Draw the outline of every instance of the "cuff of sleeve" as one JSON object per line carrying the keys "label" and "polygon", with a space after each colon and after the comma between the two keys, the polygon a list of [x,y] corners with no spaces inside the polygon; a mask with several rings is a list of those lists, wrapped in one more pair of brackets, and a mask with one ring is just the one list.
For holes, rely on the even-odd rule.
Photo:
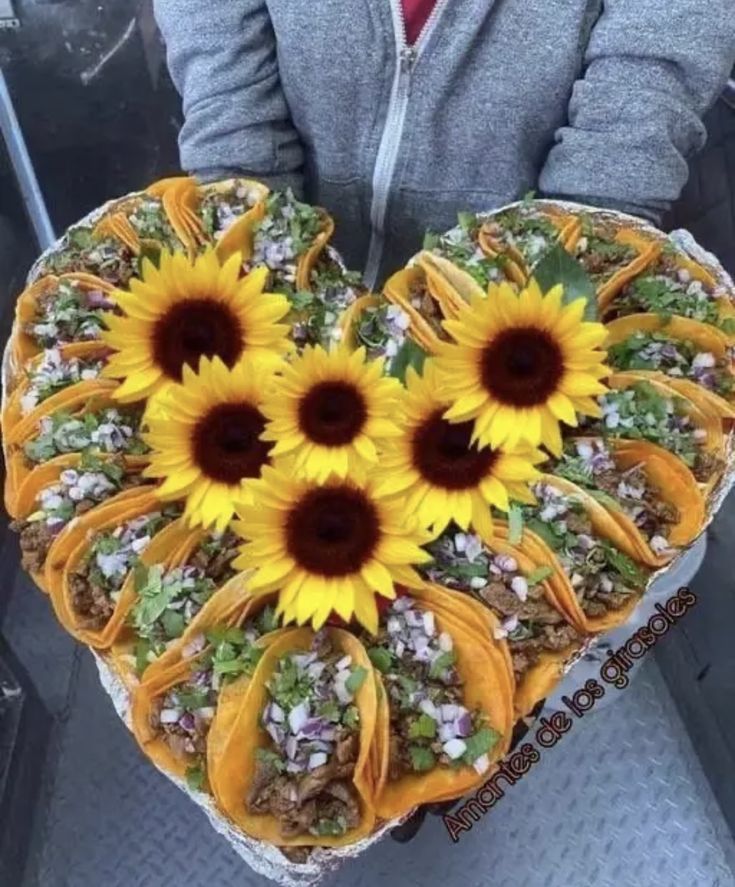
{"label": "cuff of sleeve", "polygon": [[303,199],[304,191],[304,183],[303,176],[299,174],[287,174],[263,175],[249,172],[242,169],[212,167],[204,169],[194,170],[190,173],[201,183],[205,184],[224,179],[236,177],[249,177],[263,183],[273,191],[284,191],[290,188],[298,200]]}

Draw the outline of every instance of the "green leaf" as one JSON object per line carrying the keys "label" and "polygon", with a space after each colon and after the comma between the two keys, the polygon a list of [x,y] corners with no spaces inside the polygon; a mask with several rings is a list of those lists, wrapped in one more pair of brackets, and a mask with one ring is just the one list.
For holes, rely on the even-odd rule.
{"label": "green leaf", "polygon": [[509,544],[514,545],[521,543],[523,534],[523,511],[519,505],[511,504],[508,514],[508,540]]}
{"label": "green leaf", "polygon": [[545,522],[537,518],[529,518],[526,524],[528,529],[537,535],[553,550],[560,550],[563,544],[563,540],[555,534],[551,526]]}
{"label": "green leaf", "polygon": [[532,587],[542,582],[553,575],[553,569],[548,566],[540,566],[529,573],[526,577],[527,583]]}
{"label": "green leaf", "polygon": [[592,498],[593,498],[606,508],[612,511],[619,512],[623,511],[623,510],[619,502],[613,497],[604,491],[591,487],[586,490]]}
{"label": "green leaf", "polygon": [[409,751],[413,770],[419,772],[424,772],[432,770],[436,765],[436,758],[432,751],[428,748],[417,746],[410,746]]}
{"label": "green leaf", "polygon": [[499,740],[499,734],[491,728],[484,727],[466,739],[466,748],[463,758],[466,763],[471,765],[481,756],[490,752]]}
{"label": "green leaf", "polygon": [[197,766],[187,767],[185,775],[187,785],[191,790],[200,791],[203,789],[206,777],[206,771],[204,765]]}
{"label": "green leaf", "polygon": [[454,651],[448,651],[440,654],[432,663],[430,667],[429,674],[430,678],[440,678],[444,672],[455,664],[456,658]]}
{"label": "green leaf", "polygon": [[539,262],[534,271],[534,276],[544,294],[558,284],[562,284],[564,288],[564,304],[568,304],[580,298],[585,298],[587,302],[584,317],[588,320],[598,320],[598,310],[595,285],[581,264],[568,253],[561,245],[557,244],[550,249]]}
{"label": "green leaf", "polygon": [[358,691],[363,684],[366,678],[368,673],[366,668],[362,666],[356,666],[351,672],[345,683],[346,689],[353,695]]}
{"label": "green leaf", "polygon": [[359,712],[356,706],[351,705],[347,707],[342,718],[342,724],[348,728],[353,730],[356,729],[359,724]]}
{"label": "green leaf", "polygon": [[340,708],[334,700],[327,700],[320,705],[317,710],[318,716],[335,723],[340,720]]}
{"label": "green leaf", "polygon": [[402,382],[405,382],[406,373],[409,366],[413,366],[416,371],[421,374],[427,355],[423,349],[411,339],[407,338],[391,362],[390,376],[398,379]]}
{"label": "green leaf", "polygon": [[425,234],[423,242],[423,249],[429,251],[433,250],[438,247],[440,240],[439,235],[428,230]]}
{"label": "green leaf", "polygon": [[245,639],[244,631],[237,627],[215,626],[205,632],[205,636],[208,642],[218,647],[221,643],[240,644],[244,643]]}
{"label": "green leaf", "polygon": [[645,582],[646,576],[643,570],[630,558],[607,541],[603,541],[602,544],[606,554],[608,561],[627,582],[631,583],[636,589],[641,588]]}
{"label": "green leaf", "polygon": [[477,226],[477,217],[474,213],[462,211],[458,213],[458,225],[466,232],[472,232]]}
{"label": "green leaf", "polygon": [[433,739],[436,737],[437,729],[436,721],[427,714],[423,713],[409,725],[409,739],[418,739],[422,738]]}
{"label": "green leaf", "polygon": [[264,763],[268,764],[274,768],[278,772],[282,772],[285,768],[285,764],[277,753],[271,750],[263,748],[258,748],[256,751],[256,758]]}
{"label": "green leaf", "polygon": [[368,649],[368,655],[373,665],[382,673],[388,673],[391,669],[393,657],[389,650],[382,647],[373,647]]}
{"label": "green leaf", "polygon": [[152,648],[151,642],[146,639],[141,639],[135,645],[135,668],[137,676],[141,677],[150,663],[149,658]]}

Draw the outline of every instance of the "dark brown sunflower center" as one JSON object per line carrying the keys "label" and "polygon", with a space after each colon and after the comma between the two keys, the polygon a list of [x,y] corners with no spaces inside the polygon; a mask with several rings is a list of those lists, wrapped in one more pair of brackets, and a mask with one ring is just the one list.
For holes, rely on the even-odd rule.
{"label": "dark brown sunflower center", "polygon": [[482,382],[487,390],[503,404],[518,407],[530,407],[544,403],[556,389],[564,371],[563,356],[559,346],[545,331],[532,327],[520,327],[506,330],[498,335],[485,349],[481,361]]}
{"label": "dark brown sunflower center", "polygon": [[185,364],[198,371],[200,358],[204,356],[211,358],[217,355],[229,367],[233,367],[243,352],[243,331],[238,317],[224,304],[212,299],[203,298],[184,301],[176,304],[156,322],[153,333],[153,345],[155,361],[164,371],[169,378],[181,381],[183,368]]}
{"label": "dark brown sunflower center", "polygon": [[361,431],[367,418],[366,404],[362,395],[353,385],[344,382],[336,381],[319,383],[312,388],[300,403],[298,416],[300,429],[312,441],[323,446],[339,446],[349,444]]}
{"label": "dark brown sunflower center", "polygon": [[272,445],[259,439],[265,427],[265,419],[254,406],[244,403],[239,403],[215,405],[196,425],[193,434],[194,460],[203,473],[212,480],[233,485],[245,478],[257,477],[267,460]]}
{"label": "dark brown sunflower center", "polygon": [[286,526],[286,539],[288,551],[300,567],[312,573],[328,577],[346,576],[358,571],[370,559],[380,539],[380,530],[378,514],[372,503],[359,491],[347,486],[316,488],[308,492],[293,509],[289,515]]}
{"label": "dark brown sunflower center", "polygon": [[414,466],[426,481],[435,486],[450,490],[459,490],[475,487],[488,473],[497,457],[496,452],[488,448],[479,449],[471,444],[472,422],[453,424],[442,418],[443,410],[438,410],[426,420],[414,433],[412,444]]}

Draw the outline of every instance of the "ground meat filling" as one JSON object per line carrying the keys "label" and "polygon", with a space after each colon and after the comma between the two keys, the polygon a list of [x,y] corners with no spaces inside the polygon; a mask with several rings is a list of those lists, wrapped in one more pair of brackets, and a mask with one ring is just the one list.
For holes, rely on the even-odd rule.
{"label": "ground meat filling", "polygon": [[499,738],[480,710],[471,711],[465,707],[463,685],[457,668],[454,640],[449,633],[439,630],[434,612],[421,608],[409,597],[399,597],[383,615],[377,637],[364,637],[372,663],[381,674],[388,697],[390,713],[389,779],[395,780],[404,775],[430,771],[438,767],[472,767],[479,773],[484,773],[490,765],[489,754]]}
{"label": "ground meat filling", "polygon": [[631,596],[644,590],[649,572],[617,549],[607,540],[597,536],[590,520],[582,505],[549,484],[541,483],[533,487],[539,504],[522,508],[524,525],[542,539],[557,555],[585,614],[592,618],[606,615],[610,611],[619,610],[630,602]]}
{"label": "ground meat filling", "polygon": [[92,540],[88,552],[81,563],[69,578],[71,605],[83,628],[95,631],[100,630],[108,623],[113,613],[129,571],[139,562],[139,558],[155,534],[179,515],[180,509],[168,508],[161,512],[155,512],[126,521],[114,529],[97,534]]}
{"label": "ground meat filling", "polygon": [[41,490],[36,501],[34,510],[27,519],[11,523],[11,529],[19,533],[23,568],[33,574],[43,570],[49,549],[59,534],[70,521],[124,490],[141,485],[144,481],[139,473],[127,474],[121,460],[115,459],[105,463],[92,457],[82,457],[78,468],[61,471],[58,482]]}
{"label": "ground meat filling", "polygon": [[572,481],[594,493],[609,497],[609,507],[620,509],[632,520],[656,552],[661,553],[670,550],[668,538],[671,528],[681,519],[678,507],[662,497],[662,491],[650,485],[643,464],[638,464],[626,469],[619,469],[603,440],[571,443],[555,468],[555,473]]}
{"label": "ground meat filling", "polygon": [[270,746],[258,749],[255,773],[245,801],[249,812],[273,815],[278,820],[282,836],[287,839],[303,835],[326,836],[342,835],[359,824],[361,815],[359,798],[352,781],[359,750],[359,711],[354,703],[355,695],[368,675],[367,669],[353,663],[351,657],[333,649],[327,634],[318,633],[309,651],[287,654],[281,658],[266,686],[268,701],[261,715],[261,723],[271,739]]}
{"label": "ground meat filling", "polygon": [[411,306],[417,310],[429,325],[436,336],[442,340],[448,340],[449,337],[442,325],[444,318],[438,303],[428,291],[424,283],[419,280],[415,280],[411,284],[408,295]]}
{"label": "ground meat filling", "polygon": [[491,608],[502,622],[497,634],[498,639],[505,638],[510,648],[516,679],[522,678],[525,673],[536,664],[544,651],[557,652],[582,642],[580,635],[561,613],[546,600],[543,581],[552,574],[551,568],[543,566],[524,576],[514,556],[500,554],[493,554],[476,535],[463,533],[453,529],[445,533],[429,547],[435,561],[423,571],[427,578],[446,587],[463,591]]}
{"label": "ground meat filling", "polygon": [[625,268],[637,257],[638,253],[633,246],[615,241],[616,231],[612,226],[604,225],[598,225],[592,226],[588,219],[583,220],[582,234],[574,248],[574,256],[583,266],[597,287],[605,283],[619,271]]}
{"label": "ground meat filling", "polygon": [[188,561],[189,565],[202,571],[205,576],[213,581],[218,587],[224,584],[237,575],[237,571],[232,566],[232,562],[238,554],[241,540],[232,532],[228,530],[222,534],[212,533],[197,548]]}

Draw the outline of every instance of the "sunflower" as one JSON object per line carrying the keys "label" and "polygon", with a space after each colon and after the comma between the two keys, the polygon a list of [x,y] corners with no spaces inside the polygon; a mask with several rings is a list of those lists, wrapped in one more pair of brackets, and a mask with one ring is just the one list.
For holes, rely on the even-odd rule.
{"label": "sunflower", "polygon": [[378,460],[378,452],[386,439],[401,434],[392,420],[401,392],[401,385],[396,379],[383,377],[383,360],[367,362],[364,347],[351,353],[343,347],[329,352],[319,346],[309,347],[282,373],[261,409],[269,421],[263,439],[276,442],[271,455],[275,458],[286,454],[291,459],[298,474],[322,482],[332,473],[342,478],[375,465]]}
{"label": "sunflower", "polygon": [[131,279],[129,292],[116,290],[112,297],[126,315],[104,314],[108,330],[102,334],[105,342],[118,352],[110,357],[104,374],[124,380],[114,396],[125,403],[145,398],[169,384],[182,382],[184,366],[196,369],[202,356],[217,357],[228,367],[233,367],[245,353],[273,363],[288,349],[288,327],[277,323],[290,309],[285,296],[263,292],[268,270],[261,267],[240,279],[241,259],[235,254],[222,265],[213,250],[209,249],[191,262],[184,253],[162,251],[158,269],[146,258],[142,264],[142,279]]}
{"label": "sunflower", "polygon": [[143,437],[152,449],[150,465],[144,471],[145,477],[166,478],[156,492],[162,500],[186,498],[186,515],[192,524],[224,530],[234,512],[234,501],[250,499],[250,490],[270,456],[270,445],[261,439],[266,420],[260,411],[260,401],[272,378],[271,370],[254,358],[245,358],[229,370],[218,356],[211,360],[201,357],[198,375],[185,364],[182,383],[169,386],[153,399],[155,409],[149,412],[149,430]]}
{"label": "sunflower", "polygon": [[301,624],[311,621],[315,629],[322,626],[332,611],[348,622],[354,617],[371,632],[376,632],[378,616],[375,594],[391,600],[396,596],[395,583],[415,588],[421,580],[410,565],[428,562],[431,558],[420,546],[431,540],[431,536],[406,517],[406,512],[397,501],[377,495],[369,480],[330,478],[326,484],[318,485],[304,479],[295,479],[287,462],[277,467],[264,467],[261,482],[255,486],[254,505],[237,507],[241,520],[234,523],[235,528],[248,540],[234,564],[236,568],[255,570],[249,582],[249,590],[256,595],[279,590],[278,612],[283,614],[285,622],[296,621]]}
{"label": "sunflower", "polygon": [[528,484],[540,475],[534,466],[545,459],[539,450],[526,447],[514,452],[480,446],[472,440],[473,422],[450,423],[444,416],[450,402],[439,390],[440,378],[434,362],[430,360],[425,363],[422,377],[411,367],[406,374],[407,393],[403,404],[405,428],[402,437],[393,441],[381,458],[379,492],[388,495],[401,495],[408,513],[416,513],[421,525],[429,526],[436,535],[440,534],[452,520],[465,530],[471,525],[481,534],[492,534],[491,506],[508,512],[511,498],[534,502]]}
{"label": "sunflower", "polygon": [[543,443],[554,454],[561,454],[560,422],[577,426],[577,412],[598,417],[601,410],[594,398],[607,390],[600,380],[610,372],[603,362],[607,354],[599,349],[606,337],[605,327],[598,323],[583,321],[586,298],[563,305],[563,288],[560,284],[544,295],[533,279],[519,295],[508,283],[490,286],[487,298],[474,297],[455,320],[446,320],[443,325],[456,342],[444,344],[436,362],[442,374],[444,392],[453,406],[444,414],[452,422],[475,420],[473,438],[494,447],[512,446],[522,440],[533,446]]}

